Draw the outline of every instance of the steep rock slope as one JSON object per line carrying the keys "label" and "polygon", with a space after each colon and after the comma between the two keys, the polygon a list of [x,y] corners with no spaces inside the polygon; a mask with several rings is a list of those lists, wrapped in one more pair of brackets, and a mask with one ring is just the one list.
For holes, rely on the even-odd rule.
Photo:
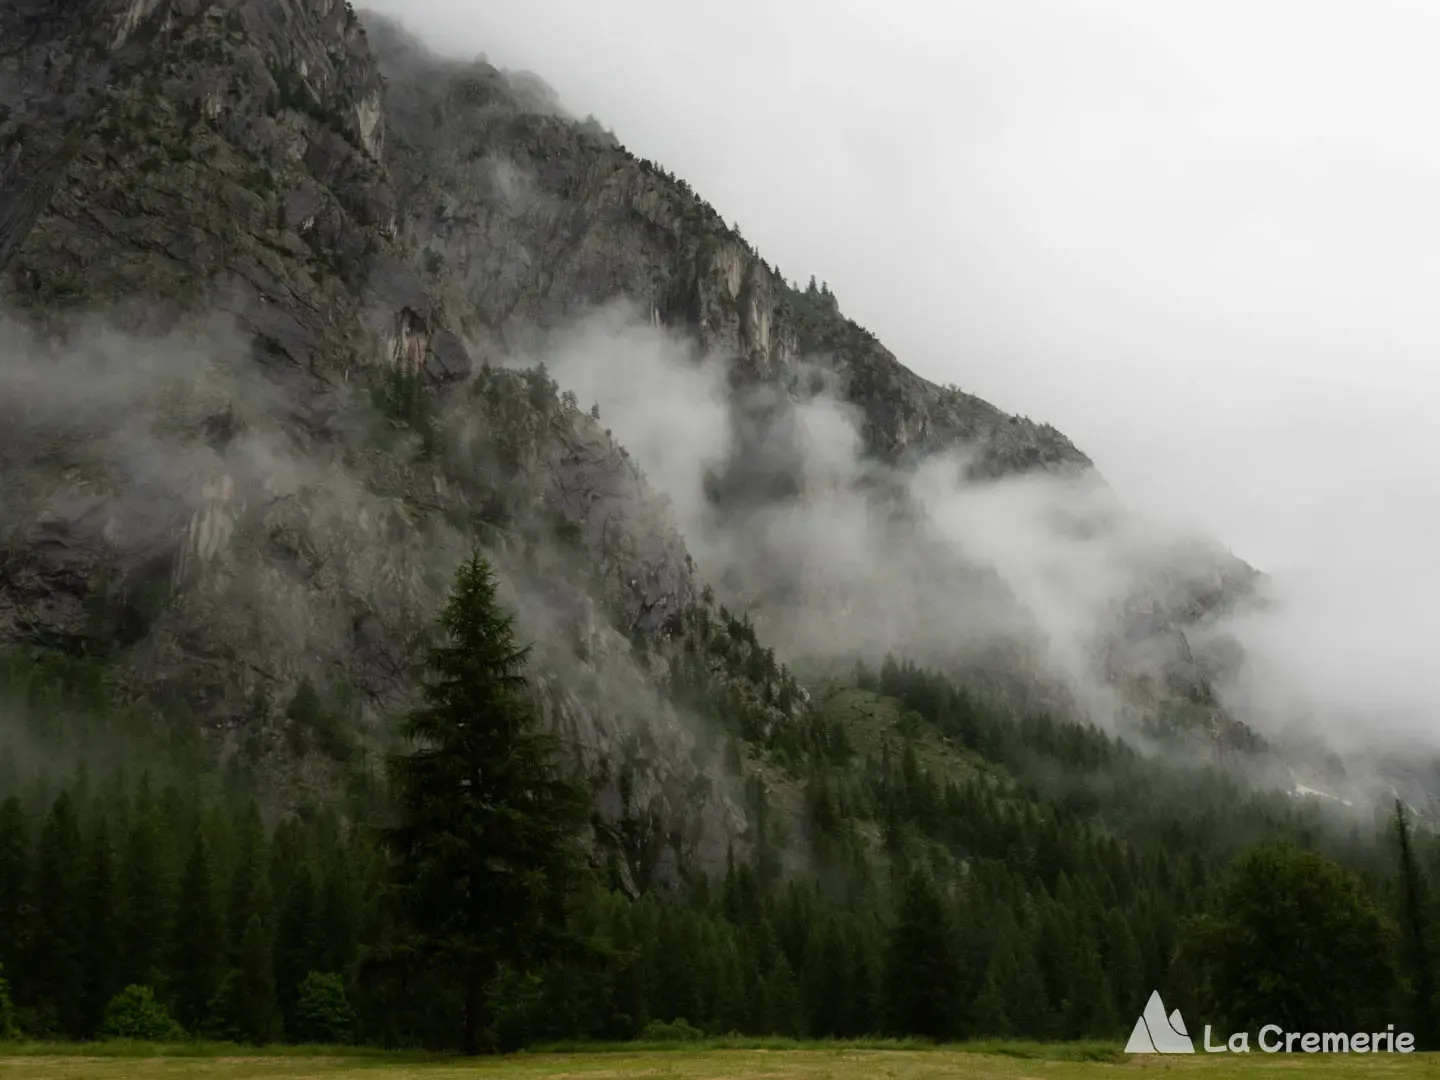
{"label": "steep rock slope", "polygon": [[[769,437],[821,381],[857,409],[869,458],[899,468],[964,443],[977,478],[1033,469],[1084,473],[1090,462],[1059,433],[917,377],[824,295],[791,288],[687,185],[560,112],[545,92],[486,66],[434,58],[397,28],[333,0],[94,0],[74,5],[10,4],[0,18],[0,299],[24,323],[5,327],[0,444],[0,639],[114,655],[133,687],[167,699],[298,784],[314,766],[288,743],[285,706],[305,679],[322,688],[362,734],[407,697],[407,663],[457,560],[477,537],[500,559],[525,632],[543,644],[536,668],[554,721],[571,732],[597,773],[605,816],[638,876],[691,856],[714,865],[745,827],[729,743],[798,739],[809,721],[803,694],[746,622],[717,608],[663,503],[603,427],[543,374],[492,369],[584,310],[624,297],[660,324],[691,332],[712,362],[731,362],[737,438],[721,500],[793,495],[795,479]],[[1182,613],[1171,603],[1146,609],[1155,636],[1174,638]],[[695,714],[721,698],[741,729],[723,730]]]}
{"label": "steep rock slope", "polygon": [[[339,4],[92,4],[74,24],[7,8],[7,99],[20,103],[5,122],[7,211],[3,296],[24,323],[4,327],[0,516],[0,638],[114,657],[134,687],[193,715],[233,748],[272,763],[291,788],[327,764],[296,757],[285,706],[306,679],[362,734],[408,695],[408,662],[459,557],[477,537],[501,560],[525,633],[543,643],[536,667],[548,707],[585,753],[601,781],[600,803],[639,875],[689,855],[714,863],[745,824],[718,763],[724,735],[682,716],[661,692],[662,647],[689,634],[716,656],[729,637],[724,619],[697,630],[688,612],[705,608],[682,542],[628,456],[542,374],[484,371],[442,402],[415,396],[405,370],[448,381],[472,368],[464,346],[434,322],[434,306],[397,245],[396,199],[385,168],[380,79],[353,12]],[[711,675],[752,704],[759,730],[786,717],[759,699],[779,670],[728,680],[718,658]],[[66,82],[94,52],[116,58],[93,94]],[[82,111],[55,103],[70,92],[98,101]],[[757,644],[734,642],[734,667]]]}
{"label": "steep rock slope", "polygon": [[[708,203],[654,162],[638,159],[597,126],[565,117],[550,96],[527,93],[491,65],[440,59],[393,23],[367,14],[370,42],[386,79],[392,175],[407,211],[401,237],[450,323],[488,354],[522,350],[546,330],[619,296],[633,302],[655,323],[692,333],[710,362],[729,361],[734,390],[732,456],[711,491],[732,519],[801,492],[804,454],[793,421],[794,406],[823,391],[855,409],[864,450],[873,462],[903,470],[941,453],[964,448],[966,473],[977,481],[1036,470],[1074,477],[1093,472],[1090,460],[1052,426],[1009,415],[957,388],[935,386],[908,370],[869,332],[843,316],[832,293],[792,288]],[[809,607],[831,600],[858,633],[906,647],[940,621],[960,596],[997,597],[996,583],[915,536],[912,519],[924,509],[907,504],[881,477],[879,517],[901,516],[894,550],[924,555],[904,575],[888,578],[872,604],[852,594],[834,598],[805,594],[798,569],[756,531],[734,588],[751,606],[775,608],[792,595]],[[1254,573],[1238,560],[1212,550],[1151,575],[1121,613],[1111,658],[1160,659],[1174,685],[1204,697],[1211,671],[1194,657],[1184,629],[1244,593]],[[973,676],[1012,664],[1022,680],[1037,683],[1034,640],[1005,649],[984,648],[971,668]],[[1017,636],[1027,638],[1022,615],[1010,615]]]}
{"label": "steep rock slope", "polygon": [[465,336],[503,349],[594,305],[622,296],[648,310],[657,322],[691,329],[711,356],[739,358],[743,376],[780,383],[800,393],[801,359],[833,364],[843,396],[861,408],[867,448],[885,460],[915,460],[964,440],[981,452],[975,468],[992,473],[1035,467],[1087,467],[1091,462],[1053,427],[1006,414],[970,394],[933,385],[906,369],[869,333],[841,315],[833,298],[794,289],[690,187],[651,161],[638,159],[603,131],[574,121],[514,87],[505,74],[481,62],[453,62],[434,56],[396,24],[367,14],[370,42],[386,78],[392,174],[408,215],[401,227],[408,249]]}

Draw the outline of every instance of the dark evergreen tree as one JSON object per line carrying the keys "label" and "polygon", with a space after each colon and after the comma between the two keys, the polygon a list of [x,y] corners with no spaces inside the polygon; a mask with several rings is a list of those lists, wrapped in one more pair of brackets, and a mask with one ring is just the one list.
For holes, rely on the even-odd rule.
{"label": "dark evergreen tree", "polygon": [[1419,1050],[1440,1050],[1440,1030],[1437,1026],[1436,1013],[1437,1006],[1430,919],[1433,903],[1428,886],[1415,854],[1411,828],[1403,802],[1395,801],[1393,829],[1398,850],[1402,930],[1406,948],[1401,952],[1413,986],[1413,1028]]}
{"label": "dark evergreen tree", "polygon": [[174,981],[172,994],[175,1016],[187,1029],[196,1030],[202,1022],[226,972],[228,966],[225,926],[218,901],[214,865],[209,843],[202,829],[197,828],[179,881],[172,967]]}
{"label": "dark evergreen tree", "polygon": [[323,941],[313,870],[308,863],[302,863],[292,878],[280,917],[275,950],[275,969],[281,1013],[288,1030],[293,1028],[301,985],[309,974],[316,969],[320,960],[320,946]]}
{"label": "dark evergreen tree", "polygon": [[1068,965],[1068,985],[1063,1032],[1066,1038],[1074,1039],[1114,1037],[1119,1027],[1118,1016],[1110,983],[1093,942],[1083,936],[1073,942]]}
{"label": "dark evergreen tree", "polygon": [[1014,1029],[1008,1012],[1005,989],[1003,984],[1007,974],[1004,964],[1004,958],[998,957],[993,961],[981,990],[971,1009],[970,1027],[974,1035],[989,1038],[1005,1038],[1011,1035]]}
{"label": "dark evergreen tree", "polygon": [[243,931],[236,966],[227,973],[212,1004],[206,1027],[212,1036],[259,1045],[275,1041],[281,1036],[281,1025],[274,977],[270,935],[258,914],[251,914]]}
{"label": "dark evergreen tree", "polygon": [[1273,1022],[1287,1031],[1368,1030],[1382,1019],[1396,985],[1392,947],[1395,930],[1360,880],[1325,857],[1284,843],[1270,843],[1245,851],[1227,871],[1212,909],[1188,924],[1186,949],[1204,979],[1202,986],[1209,1014],[1227,1022],[1232,1030],[1254,1030]]}
{"label": "dark evergreen tree", "polygon": [[356,957],[360,931],[361,909],[356,877],[347,848],[337,840],[331,843],[329,854],[321,859],[323,884],[319,901],[319,939],[316,964],[317,970],[339,973],[349,972]]}
{"label": "dark evergreen tree", "polygon": [[6,929],[0,933],[0,967],[23,986],[29,983],[29,958],[32,953],[31,937],[34,913],[31,840],[29,824],[20,799],[11,794],[0,805],[0,926]]}
{"label": "dark evergreen tree", "polygon": [[557,740],[538,729],[538,718],[528,699],[524,671],[529,649],[515,642],[512,617],[500,608],[493,570],[478,554],[461,566],[439,622],[445,639],[429,648],[422,706],[406,718],[402,730],[413,749],[390,760],[399,820],[383,834],[393,856],[412,948],[455,975],[464,999],[460,1042],[465,1053],[481,1049],[486,991],[506,967],[526,969],[544,957],[565,922],[565,898],[577,881],[576,834],[586,807],[583,790],[562,775]]}
{"label": "dark evergreen tree", "polygon": [[149,798],[148,788],[143,781],[127,843],[121,878],[123,901],[120,982],[124,985],[140,985],[158,989],[163,986],[164,950],[169,933],[169,880],[163,854],[159,815]]}
{"label": "dark evergreen tree", "polygon": [[37,914],[31,972],[38,989],[37,999],[45,1017],[58,1032],[73,1038],[83,1035],[84,944],[85,946],[83,892],[85,878],[82,842],[73,803],[67,790],[57,796],[42,828],[37,857]]}
{"label": "dark evergreen tree", "polygon": [[112,844],[108,827],[103,816],[97,815],[91,838],[85,897],[83,966],[84,987],[79,1030],[86,1034],[93,1033],[100,1025],[107,1005],[120,986],[120,952],[119,917],[121,905]]}
{"label": "dark evergreen tree", "polygon": [[236,825],[237,846],[229,887],[229,895],[226,911],[230,946],[229,965],[238,967],[245,930],[252,916],[264,916],[256,907],[273,897],[269,884],[266,865],[266,834],[257,803],[252,798],[243,810]]}
{"label": "dark evergreen tree", "polygon": [[954,1035],[956,1025],[959,964],[951,933],[951,925],[946,906],[933,881],[921,868],[909,872],[902,887],[895,925],[890,936],[886,972],[889,1025],[892,1032],[941,1039]]}
{"label": "dark evergreen tree", "polygon": [[790,1037],[802,1037],[807,1034],[805,1012],[800,988],[791,964],[783,953],[778,953],[765,981],[765,1000],[767,1012],[764,1028],[767,1032]]}

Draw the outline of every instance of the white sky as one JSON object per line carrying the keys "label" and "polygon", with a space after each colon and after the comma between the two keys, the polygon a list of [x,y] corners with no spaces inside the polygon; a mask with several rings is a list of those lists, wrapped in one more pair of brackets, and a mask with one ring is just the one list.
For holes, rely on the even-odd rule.
{"label": "white sky", "polygon": [[1398,0],[736,0],[707,5],[643,0],[379,0],[441,50],[537,71],[577,114],[593,113],[637,154],[658,160],[686,179],[791,279],[827,278],[845,310],[924,376],[957,383],[1012,411],[1052,422],[1083,448],[1127,499],[1156,513],[1194,521],[1266,571],[1325,582],[1324,612],[1335,631],[1306,646],[1336,655],[1359,649],[1427,665],[1440,592],[1440,121],[1440,5]]}

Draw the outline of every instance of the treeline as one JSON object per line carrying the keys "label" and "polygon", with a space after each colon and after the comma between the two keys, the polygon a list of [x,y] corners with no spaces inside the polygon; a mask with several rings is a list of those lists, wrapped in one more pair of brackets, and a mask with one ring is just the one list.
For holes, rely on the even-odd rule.
{"label": "treeline", "polygon": [[[409,749],[392,760],[388,789],[276,817],[265,812],[244,772],[197,768],[189,742],[152,738],[149,756],[103,774],[58,764],[104,733],[133,745],[145,717],[108,707],[102,686],[47,664],[7,668],[25,740],[0,758],[0,1028],[33,1037],[178,1037],[507,1048],[556,1039],[628,1039],[659,1031],[834,1036],[1124,1038],[1152,988],[1173,1008],[1221,1022],[1287,1022],[1324,1031],[1378,1019],[1430,1033],[1434,838],[1405,826],[1399,850],[1378,830],[1293,799],[1256,793],[1218,771],[1157,764],[1094,728],[1007,714],[938,676],[894,661],[856,681],[903,706],[896,736],[873,756],[857,755],[840,730],[772,748],[800,780],[804,811],[798,820],[783,813],[756,777],[746,787],[752,841],[714,878],[685,867],[677,891],[631,896],[618,851],[577,859],[584,791],[550,754],[523,697],[523,647],[514,643],[483,563],[462,573],[443,621],[449,645],[432,650],[425,704],[403,722]],[[970,755],[965,769],[921,765],[920,732],[940,732]]]}
{"label": "treeline", "polygon": [[[1181,1007],[1200,1003],[1193,973],[1176,956],[1181,916],[1196,912],[1210,882],[1187,866],[1133,859],[1108,842],[1080,847],[1049,887],[1024,866],[987,857],[947,876],[919,863],[894,874],[877,870],[858,852],[847,873],[833,860],[826,876],[785,882],[744,861],[713,882],[697,877],[679,900],[627,896],[594,877],[579,888],[570,919],[593,951],[578,960],[554,959],[527,973],[509,972],[492,992],[491,1037],[498,1047],[558,1039],[633,1039],[654,1023],[681,1020],[709,1032],[849,1037],[873,1034],[1042,1038],[1123,1037],[1151,988]],[[364,962],[405,930],[386,890],[386,859],[367,834],[322,813],[266,825],[254,805],[226,812],[171,784],[157,791],[144,777],[95,791],[81,776],[60,787],[40,813],[37,789],[0,803],[0,957],[11,985],[10,1030],[36,1037],[161,1036],[170,1020],[107,1006],[129,985],[147,986],[164,1013],[191,1034],[245,1041],[362,1041],[388,1045],[453,1045],[461,1008],[458,988],[426,972],[385,973]],[[1364,992],[1393,1003],[1402,987],[1372,984]]]}
{"label": "treeline", "polygon": [[[913,866],[897,880],[873,866],[858,836],[835,854],[824,877],[783,882],[769,849],[713,882],[697,877],[680,900],[630,899],[597,876],[580,890],[571,919],[598,950],[575,962],[552,961],[505,991],[507,1040],[636,1037],[650,1022],[682,1019],[714,1033],[854,1036],[884,1032],[952,1037],[971,1034],[1061,1038],[1115,1035],[1132,1000],[1166,975],[1177,897],[1195,885],[1182,866],[1163,885],[1107,842],[1073,852],[1051,886],[994,858],[976,861],[965,874]],[[101,1032],[110,998],[130,984],[147,985],[185,1030],[216,1038],[312,1040],[332,1034],[382,1042],[447,1041],[454,1023],[434,1025],[438,986],[380,977],[362,964],[366,951],[404,932],[384,892],[386,861],[370,834],[322,812],[266,825],[254,804],[228,812],[171,783],[159,791],[143,776],[133,782],[112,781],[96,792],[83,777],[0,802],[0,952],[20,1029],[29,1035],[89,1038]],[[296,1012],[315,987],[311,973],[339,977],[345,995],[321,1031]]]}
{"label": "treeline", "polygon": [[[364,889],[376,876],[376,851],[329,814],[265,823],[255,803],[229,810],[195,789],[172,783],[158,789],[146,775],[93,784],[82,774],[61,784],[39,783],[0,802],[0,959],[11,988],[10,1024],[27,1035],[86,1039],[104,1032],[110,1001],[127,986],[147,986],[185,1031],[215,1037],[267,1042],[286,1032],[306,1041],[352,1025],[333,976],[348,985],[374,913],[367,909]],[[302,1001],[311,1014],[322,1000],[331,1002],[335,1016],[303,1019]]]}

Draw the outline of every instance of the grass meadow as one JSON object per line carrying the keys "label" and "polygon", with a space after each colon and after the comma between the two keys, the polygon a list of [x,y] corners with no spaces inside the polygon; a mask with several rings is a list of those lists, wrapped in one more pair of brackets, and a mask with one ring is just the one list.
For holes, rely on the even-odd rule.
{"label": "grass meadow", "polygon": [[314,1047],[249,1048],[223,1044],[0,1044],[0,1076],[42,1080],[329,1080],[552,1080],[618,1080],[632,1078],[675,1080],[990,1080],[1086,1080],[1148,1075],[1271,1078],[1328,1080],[1349,1077],[1383,1078],[1440,1077],[1440,1054],[1339,1055],[1265,1054],[1125,1055],[1117,1045],[981,1043],[937,1047],[910,1043],[862,1042],[837,1044],[742,1041],[695,1044],[628,1044],[612,1047],[556,1047],[513,1055],[467,1059],[450,1056]]}

